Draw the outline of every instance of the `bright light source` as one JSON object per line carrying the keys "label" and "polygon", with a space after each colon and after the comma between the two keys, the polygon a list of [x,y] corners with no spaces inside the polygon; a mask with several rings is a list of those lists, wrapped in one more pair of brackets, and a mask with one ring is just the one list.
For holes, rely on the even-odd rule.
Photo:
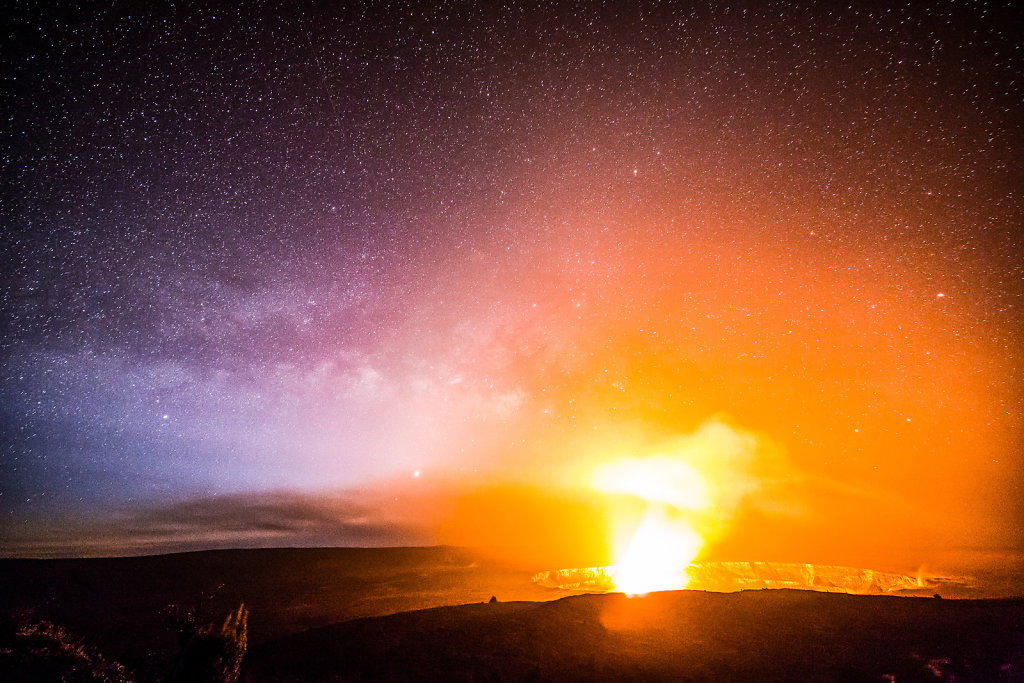
{"label": "bright light source", "polygon": [[615,588],[629,595],[642,595],[653,591],[685,589],[689,579],[686,569],[696,557],[703,545],[703,539],[684,521],[670,519],[660,505],[649,510],[630,542],[627,550],[616,566],[613,577]]}
{"label": "bright light source", "polygon": [[630,495],[648,503],[646,512],[623,553],[617,559],[612,579],[616,589],[630,595],[642,595],[654,591],[683,589],[688,583],[687,569],[705,543],[684,516],[687,512],[700,510],[710,506],[709,494],[703,477],[690,465],[677,458],[663,457],[651,457],[642,459],[630,458],[607,463],[595,473],[593,484],[596,489],[606,493]]}

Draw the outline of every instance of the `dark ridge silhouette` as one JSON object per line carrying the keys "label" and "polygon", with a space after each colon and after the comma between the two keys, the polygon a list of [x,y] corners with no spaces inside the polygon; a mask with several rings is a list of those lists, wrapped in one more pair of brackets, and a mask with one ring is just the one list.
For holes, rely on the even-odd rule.
{"label": "dark ridge silhouette", "polygon": [[446,607],[352,621],[299,634],[259,646],[246,665],[251,681],[416,680],[465,680],[502,681],[535,680],[798,681],[821,680],[893,680],[1024,681],[1024,599],[970,601],[819,593],[793,590],[764,590],[725,594],[686,591],[657,593],[631,600],[620,594],[575,596],[545,603],[520,602]]}

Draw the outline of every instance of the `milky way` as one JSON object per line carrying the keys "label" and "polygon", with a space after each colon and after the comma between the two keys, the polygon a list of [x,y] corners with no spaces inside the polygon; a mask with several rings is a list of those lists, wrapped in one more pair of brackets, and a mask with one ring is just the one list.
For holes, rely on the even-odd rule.
{"label": "milky way", "polygon": [[[127,3],[60,9],[26,1],[8,9],[4,32],[4,152],[0,508],[5,544],[28,543],[58,531],[67,519],[180,507],[190,501],[364,490],[387,497],[388,482],[517,481],[539,486],[601,443],[653,443],[690,433],[717,414],[776,443],[801,477],[894,503],[890,515],[939,520],[927,543],[1022,545],[1022,336],[1022,14],[997,3],[830,7],[826,4],[599,5],[571,9],[418,4],[152,7]],[[840,529],[853,528],[867,502],[830,510],[825,493],[804,492],[801,501]]]}

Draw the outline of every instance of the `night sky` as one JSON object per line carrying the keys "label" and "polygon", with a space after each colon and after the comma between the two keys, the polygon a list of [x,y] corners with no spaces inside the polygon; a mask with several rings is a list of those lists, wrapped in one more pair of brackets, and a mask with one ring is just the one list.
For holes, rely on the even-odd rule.
{"label": "night sky", "polygon": [[101,3],[78,6],[13,1],[3,10],[2,285],[0,292],[0,551],[7,555],[102,553],[235,545],[359,545],[483,541],[467,517],[508,536],[577,523],[590,503],[583,469],[596,455],[637,457],[717,428],[756,440],[773,464],[724,455],[723,464],[761,482],[729,513],[733,553],[767,554],[749,539],[788,537],[792,559],[814,555],[842,536],[869,547],[1024,547],[1024,268],[1022,11],[1009,2],[849,3],[588,4],[318,5]]}

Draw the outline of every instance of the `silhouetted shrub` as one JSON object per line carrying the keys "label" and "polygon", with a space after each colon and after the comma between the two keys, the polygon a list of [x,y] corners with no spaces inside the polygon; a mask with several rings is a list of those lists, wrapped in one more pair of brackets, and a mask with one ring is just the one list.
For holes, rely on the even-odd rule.
{"label": "silhouetted shrub", "polygon": [[66,683],[131,683],[131,679],[123,666],[117,662],[107,660],[95,649],[84,645],[81,639],[73,636],[64,628],[44,620],[34,620],[27,613],[13,618],[6,619],[0,629],[0,681],[60,681]]}
{"label": "silhouetted shrub", "polygon": [[186,646],[197,634],[218,592],[223,588],[225,584],[220,584],[212,590],[200,593],[195,600],[169,603],[160,612],[167,616],[178,641],[179,651],[183,651]]}
{"label": "silhouetted shrub", "polygon": [[184,645],[181,653],[168,679],[168,683],[236,683],[239,677],[241,664],[247,648],[247,619],[248,613],[243,604],[228,616],[219,628],[210,623],[197,629],[191,637]]}

